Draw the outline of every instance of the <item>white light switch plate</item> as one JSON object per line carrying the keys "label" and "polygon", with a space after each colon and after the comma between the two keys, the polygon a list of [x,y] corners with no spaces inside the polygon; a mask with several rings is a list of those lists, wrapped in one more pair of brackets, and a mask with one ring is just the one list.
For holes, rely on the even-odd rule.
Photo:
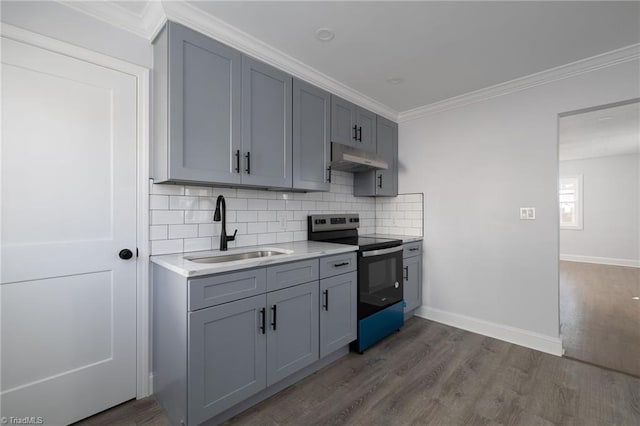
{"label": "white light switch plate", "polygon": [[535,207],[521,207],[520,210],[520,219],[523,220],[535,220]]}

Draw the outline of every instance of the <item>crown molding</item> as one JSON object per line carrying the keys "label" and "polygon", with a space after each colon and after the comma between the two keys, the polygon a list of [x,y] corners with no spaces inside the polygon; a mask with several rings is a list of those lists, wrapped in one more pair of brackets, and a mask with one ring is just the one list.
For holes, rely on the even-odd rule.
{"label": "crown molding", "polygon": [[295,76],[394,121],[397,120],[398,112],[382,103],[357,91],[243,31],[207,13],[187,2],[175,1],[149,1],[140,15],[109,1],[101,1],[81,2],[69,0],[57,0],[60,4],[150,40],[153,40],[166,20],[171,20],[198,31],[262,61],[285,71]]}
{"label": "crown molding", "polygon": [[355,90],[327,75],[264,42],[257,38],[227,23],[212,15],[205,13],[188,2],[162,2],[167,19],[184,25],[219,41],[262,61],[287,72],[297,77],[389,119],[397,121],[398,112],[382,103]]}
{"label": "crown molding", "polygon": [[417,119],[433,114],[483,101],[516,92],[568,78],[600,69],[631,61],[640,59],[640,43],[639,43],[556,67],[543,71],[485,88],[398,113],[398,122],[405,122]]}
{"label": "crown molding", "polygon": [[109,24],[150,40],[156,35],[165,21],[165,15],[160,1],[151,0],[147,2],[141,14],[137,14],[111,1],[85,1],[63,0],[55,0],[56,2],[67,7],[105,22]]}

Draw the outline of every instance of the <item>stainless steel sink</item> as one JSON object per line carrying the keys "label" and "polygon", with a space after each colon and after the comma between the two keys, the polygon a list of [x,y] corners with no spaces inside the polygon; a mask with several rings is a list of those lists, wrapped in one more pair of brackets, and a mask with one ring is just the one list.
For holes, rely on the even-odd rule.
{"label": "stainless steel sink", "polygon": [[185,259],[198,263],[220,263],[264,257],[269,257],[279,255],[287,254],[286,252],[282,252],[270,250],[262,250],[258,251],[239,253],[206,257],[185,257]]}

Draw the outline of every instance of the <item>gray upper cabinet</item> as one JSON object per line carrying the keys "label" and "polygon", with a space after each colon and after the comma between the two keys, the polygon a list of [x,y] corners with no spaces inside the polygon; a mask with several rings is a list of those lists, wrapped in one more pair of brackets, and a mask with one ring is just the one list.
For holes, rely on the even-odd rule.
{"label": "gray upper cabinet", "polygon": [[287,376],[311,364],[319,359],[318,294],[318,280],[312,282],[273,292],[267,294],[268,321],[267,344],[267,387]]}
{"label": "gray upper cabinet", "polygon": [[397,196],[398,192],[398,125],[395,123],[382,117],[378,116],[376,122],[377,146],[377,155],[388,162],[389,166],[388,170],[378,170],[354,174],[354,195],[359,196]]}
{"label": "gray upper cabinet", "polygon": [[334,95],[331,95],[331,141],[363,150],[374,152],[376,151],[376,115],[373,113]]}
{"label": "gray upper cabinet", "polygon": [[266,387],[266,362],[265,355],[267,338],[263,328],[266,296],[264,294],[189,313],[188,387],[188,424],[199,424],[242,401]]}
{"label": "gray upper cabinet", "polygon": [[330,191],[330,173],[328,169],[330,164],[330,125],[331,97],[329,93],[298,79],[294,78],[293,83],[293,188],[300,189],[322,191]]}
{"label": "gray upper cabinet", "polygon": [[376,126],[376,114],[362,108],[356,106],[356,123],[358,127],[357,146],[359,148],[367,151],[376,152],[377,141]]}
{"label": "gray upper cabinet", "polygon": [[357,132],[356,119],[356,106],[349,102],[334,95],[331,95],[331,141],[337,143],[354,147],[356,147]]}
{"label": "gray upper cabinet", "polygon": [[153,127],[153,178],[156,183],[169,181],[196,182],[210,182],[236,184],[242,181],[233,156],[240,150],[241,64],[242,55],[237,51],[178,24],[168,22],[154,42],[153,99],[154,120]]}
{"label": "gray upper cabinet", "polygon": [[320,280],[320,358],[325,356],[353,341],[357,338],[357,273],[356,271],[327,278]]}
{"label": "gray upper cabinet", "polygon": [[243,168],[242,183],[254,186],[292,188],[292,76],[246,56],[242,56],[242,140]]}

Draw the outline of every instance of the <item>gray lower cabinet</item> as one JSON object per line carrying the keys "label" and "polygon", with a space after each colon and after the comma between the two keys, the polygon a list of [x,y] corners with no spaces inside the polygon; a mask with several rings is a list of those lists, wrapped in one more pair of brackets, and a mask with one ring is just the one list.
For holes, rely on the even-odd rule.
{"label": "gray lower cabinet", "polygon": [[405,313],[413,311],[422,305],[422,255],[410,255],[410,257],[406,257],[407,251],[405,251],[405,257],[403,258],[404,276],[404,286],[403,288],[405,304]]}
{"label": "gray lower cabinet", "polygon": [[292,78],[289,74],[246,56],[242,56],[242,146],[243,164],[242,183],[254,186],[292,188]]}
{"label": "gray lower cabinet", "polygon": [[251,396],[266,387],[266,360],[265,355],[267,338],[261,329],[262,313],[265,308],[266,296],[260,295],[190,313],[189,318],[188,383],[188,414],[189,424],[198,424],[214,416]]}
{"label": "gray lower cabinet", "polygon": [[320,358],[325,356],[353,341],[357,338],[357,271],[320,280]]}
{"label": "gray lower cabinet", "polygon": [[316,281],[272,292],[267,294],[268,321],[267,344],[267,386],[274,384],[289,375],[311,364],[319,359],[318,342],[318,281]]}
{"label": "gray lower cabinet", "polygon": [[330,144],[330,127],[331,97],[329,93],[298,79],[294,78],[293,83],[293,188],[320,191],[330,191],[330,172],[329,167],[331,159]]}
{"label": "gray lower cabinet", "polygon": [[398,196],[398,124],[382,117],[378,116],[376,123],[377,145],[377,155],[388,162],[389,166],[388,170],[380,170],[358,173],[354,174],[354,195],[359,196]]}
{"label": "gray lower cabinet", "polygon": [[343,273],[320,280],[320,260],[315,258],[263,267],[197,277],[187,278],[155,264],[152,269],[153,319],[153,358],[154,392],[173,424],[197,425],[217,416],[253,396],[259,399],[261,391],[270,392],[267,388],[308,367],[314,371],[312,365],[323,356],[342,348],[356,338],[357,272]]}
{"label": "gray lower cabinet", "polygon": [[236,184],[241,183],[241,176],[233,160],[235,154],[239,152],[241,144],[240,129],[241,59],[241,53],[179,24],[168,22],[154,42],[153,97],[153,124],[152,177],[156,183],[171,181],[188,182],[210,182]]}

